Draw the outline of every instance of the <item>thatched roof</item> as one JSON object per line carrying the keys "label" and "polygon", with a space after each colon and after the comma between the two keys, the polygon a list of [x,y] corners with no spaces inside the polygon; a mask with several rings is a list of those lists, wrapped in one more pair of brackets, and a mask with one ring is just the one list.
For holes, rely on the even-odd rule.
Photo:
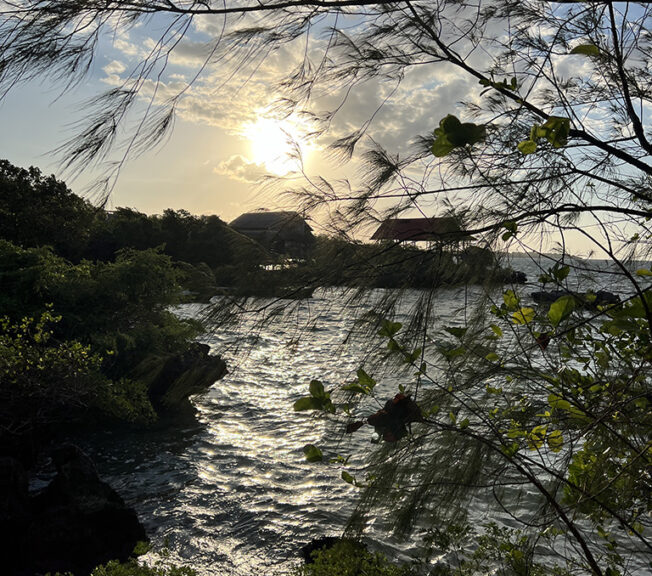
{"label": "thatched roof", "polygon": [[311,236],[311,228],[299,213],[292,211],[258,211],[243,214],[231,222],[230,226],[236,230],[248,236],[256,238],[260,237],[273,238],[285,240],[301,240]]}
{"label": "thatched roof", "polygon": [[471,239],[469,233],[461,229],[458,220],[453,217],[442,217],[438,218],[404,218],[388,219],[383,222],[372,236],[372,240],[424,241],[457,241],[465,239]]}

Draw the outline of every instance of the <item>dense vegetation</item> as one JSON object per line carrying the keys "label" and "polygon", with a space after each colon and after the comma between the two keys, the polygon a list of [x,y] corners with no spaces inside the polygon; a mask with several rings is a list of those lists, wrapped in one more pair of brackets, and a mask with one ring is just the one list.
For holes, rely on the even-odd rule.
{"label": "dense vegetation", "polygon": [[[152,245],[154,241],[140,242],[125,234],[125,241],[117,245],[106,238],[111,226],[109,214],[86,203],[53,177],[43,177],[35,167],[25,171],[2,160],[0,167],[0,312],[0,442],[4,450],[29,461],[33,455],[23,444],[26,440],[36,450],[41,435],[57,426],[96,417],[144,425],[157,419],[152,397],[138,367],[146,365],[152,370],[170,358],[186,352],[201,329],[198,323],[180,319],[168,310],[181,299],[180,274],[171,257]],[[114,223],[123,228],[134,216],[128,211]],[[178,217],[172,212],[161,219],[167,225]]]}

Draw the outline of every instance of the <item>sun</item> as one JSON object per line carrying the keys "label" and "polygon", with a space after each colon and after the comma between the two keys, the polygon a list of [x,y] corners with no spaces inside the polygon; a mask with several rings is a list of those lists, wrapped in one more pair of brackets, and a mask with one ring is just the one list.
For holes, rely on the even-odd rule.
{"label": "sun", "polygon": [[298,123],[290,119],[284,119],[280,120],[263,116],[259,116],[255,122],[243,126],[243,135],[249,140],[250,152],[254,162],[264,167],[269,173],[279,176],[283,176],[301,170],[301,160],[306,148],[306,144],[302,137],[305,132]]}

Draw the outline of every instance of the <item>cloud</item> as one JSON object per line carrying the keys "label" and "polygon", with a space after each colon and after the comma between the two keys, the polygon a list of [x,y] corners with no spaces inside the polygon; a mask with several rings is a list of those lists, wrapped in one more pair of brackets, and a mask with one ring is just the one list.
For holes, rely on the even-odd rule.
{"label": "cloud", "polygon": [[104,72],[109,75],[116,74],[120,74],[126,70],[126,66],[121,62],[117,60],[112,60],[110,63],[103,67]]}
{"label": "cloud", "polygon": [[[243,61],[242,54],[251,48],[255,53],[255,41],[220,54],[219,62],[208,65],[189,89],[180,72],[190,79],[202,65],[209,53],[210,41],[218,37],[222,29],[222,21],[218,19],[198,18],[187,36],[178,43],[157,89],[157,101],[162,103],[180,91],[185,91],[177,106],[177,114],[180,119],[200,125],[219,127],[228,134],[241,136],[243,125],[252,124],[286,92],[279,88],[281,80],[301,64],[306,54],[305,37]],[[323,145],[358,129],[375,114],[367,134],[392,153],[407,154],[416,136],[431,132],[448,113],[459,114],[459,101],[476,99],[479,89],[477,82],[461,76],[453,67],[439,64],[435,66],[421,66],[407,70],[400,87],[385,79],[372,79],[351,88],[349,81],[335,76],[312,93],[311,111],[327,111],[340,107],[329,124],[328,134],[317,143]],[[216,172],[246,182],[256,182],[265,172],[263,167],[241,156],[232,156],[215,168]],[[137,31],[132,38],[122,34],[114,46],[120,53],[115,62],[125,60],[135,67],[147,48],[152,49],[152,37],[136,38]],[[308,54],[313,66],[318,66],[324,56],[327,41],[318,35],[311,37]],[[141,87],[142,97],[152,97],[155,81],[149,78]],[[112,67],[104,71],[110,74],[106,80],[115,85],[118,81],[117,68]]]}
{"label": "cloud", "polygon": [[190,67],[194,68],[202,65],[209,57],[211,53],[212,47],[211,43],[203,42],[195,42],[185,38],[176,45],[174,50],[170,56],[170,62],[175,65],[185,67]]}
{"label": "cloud", "polygon": [[214,173],[247,183],[255,183],[260,181],[264,177],[267,172],[264,165],[253,162],[240,155],[233,155],[213,169]]}

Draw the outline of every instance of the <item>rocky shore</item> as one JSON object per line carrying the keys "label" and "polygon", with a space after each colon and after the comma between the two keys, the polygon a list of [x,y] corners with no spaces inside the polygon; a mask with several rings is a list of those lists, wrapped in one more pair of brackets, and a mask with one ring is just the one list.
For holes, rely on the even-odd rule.
{"label": "rocky shore", "polygon": [[[25,438],[18,440],[14,450],[4,450],[0,457],[0,547],[3,551],[4,565],[2,573],[8,576],[33,576],[57,572],[85,576],[95,567],[111,560],[127,561],[138,543],[147,540],[147,535],[134,509],[130,508],[115,490],[100,478],[91,459],[76,445],[62,441],[65,431],[49,429],[49,442],[44,435],[30,435],[29,443],[32,448],[29,455],[21,452],[25,445]],[[193,343],[182,353],[150,359],[148,374],[141,365],[142,377],[147,386],[149,399],[156,411],[160,424],[173,426],[177,416],[186,416],[194,411],[189,397],[204,392],[227,373],[226,364],[220,357],[210,355],[208,345]],[[28,478],[37,452],[51,460],[56,472],[52,480],[42,489],[30,492]],[[75,426],[92,427],[93,423],[86,421]]]}

